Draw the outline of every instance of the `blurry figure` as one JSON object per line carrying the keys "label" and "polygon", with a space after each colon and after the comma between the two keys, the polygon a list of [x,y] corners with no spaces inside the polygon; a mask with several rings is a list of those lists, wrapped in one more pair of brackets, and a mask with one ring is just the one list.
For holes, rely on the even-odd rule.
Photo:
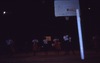
{"label": "blurry figure", "polygon": [[69,47],[68,49],[69,45],[69,40],[68,35],[64,35],[63,37],[64,43],[64,49],[66,53],[64,54],[68,54],[69,52]]}
{"label": "blurry figure", "polygon": [[63,36],[64,41],[68,41],[69,39],[68,40],[68,35],[64,35],[66,36]]}
{"label": "blurry figure", "polygon": [[8,39],[7,41],[6,39],[7,51],[8,49],[8,54],[14,54],[15,53],[15,49],[14,45],[15,45],[13,40],[12,39]]}
{"label": "blurry figure", "polygon": [[25,53],[28,53],[28,42],[25,41],[24,46]]}
{"label": "blurry figure", "polygon": [[48,50],[51,51],[52,49],[52,45],[51,36],[45,36],[45,38],[48,43]]}
{"label": "blurry figure", "polygon": [[93,36],[92,38],[93,44],[93,48],[95,52],[98,52],[98,45],[99,47],[98,42],[98,37],[97,36]]}
{"label": "blurry figure", "polygon": [[43,41],[43,49],[46,55],[48,54],[49,45],[47,40],[45,38]]}
{"label": "blurry figure", "polygon": [[51,36],[45,36],[45,38],[47,41],[51,41]]}
{"label": "blurry figure", "polygon": [[53,41],[54,43],[52,45],[55,49],[57,53],[58,55],[61,49],[61,44],[59,40],[60,39],[54,39]]}
{"label": "blurry figure", "polygon": [[68,44],[69,51],[70,51],[74,54],[75,54],[73,45],[72,41],[72,37],[69,37],[69,46]]}
{"label": "blurry figure", "polygon": [[32,40],[33,46],[32,44],[32,48],[34,55],[35,56],[38,51],[39,46],[38,45],[39,41],[37,39],[33,39],[35,40]]}

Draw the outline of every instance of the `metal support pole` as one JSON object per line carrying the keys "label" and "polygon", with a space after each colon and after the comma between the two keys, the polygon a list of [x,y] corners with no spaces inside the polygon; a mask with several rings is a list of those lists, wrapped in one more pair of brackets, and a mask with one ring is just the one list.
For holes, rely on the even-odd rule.
{"label": "metal support pole", "polygon": [[82,35],[81,22],[79,9],[76,9],[77,21],[77,25],[78,31],[79,41],[80,51],[81,59],[84,60],[85,58],[84,57],[84,53],[83,40]]}

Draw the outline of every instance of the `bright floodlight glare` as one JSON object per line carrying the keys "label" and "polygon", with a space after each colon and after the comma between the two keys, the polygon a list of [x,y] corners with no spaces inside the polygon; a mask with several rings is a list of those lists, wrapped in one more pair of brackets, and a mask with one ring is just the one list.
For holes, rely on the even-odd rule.
{"label": "bright floodlight glare", "polygon": [[6,11],[3,11],[3,14],[6,14]]}
{"label": "bright floodlight glare", "polygon": [[87,8],[90,10],[92,8]]}
{"label": "bright floodlight glare", "polygon": [[76,9],[77,17],[77,21],[78,31],[79,39],[80,49],[81,59],[84,60],[84,53],[83,44],[82,33],[81,26],[81,22],[80,18],[79,9]]}

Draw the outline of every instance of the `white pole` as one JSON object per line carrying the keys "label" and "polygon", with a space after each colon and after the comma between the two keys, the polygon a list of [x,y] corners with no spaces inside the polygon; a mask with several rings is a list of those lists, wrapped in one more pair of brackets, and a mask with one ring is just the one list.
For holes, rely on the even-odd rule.
{"label": "white pole", "polygon": [[79,43],[80,49],[81,59],[84,60],[85,58],[84,59],[84,54],[83,41],[82,35],[81,22],[79,9],[76,9],[77,21],[78,33],[79,39]]}

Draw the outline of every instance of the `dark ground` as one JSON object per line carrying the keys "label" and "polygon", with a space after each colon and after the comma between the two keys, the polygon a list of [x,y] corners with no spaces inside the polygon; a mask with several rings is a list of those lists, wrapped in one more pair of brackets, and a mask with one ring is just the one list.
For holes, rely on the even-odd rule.
{"label": "dark ground", "polygon": [[1,55],[0,59],[0,63],[100,63],[100,58],[99,60],[100,56],[100,53],[95,52],[91,51],[89,51],[85,52],[85,60],[81,60],[80,57],[79,51],[76,51],[76,54],[74,55],[71,53],[67,55],[66,54],[65,56],[63,51],[59,53],[61,54],[57,55],[57,54],[53,52],[49,52],[48,55],[46,55],[42,52],[37,53],[36,56],[32,56],[34,55],[31,53],[19,53],[11,56],[5,55]]}

